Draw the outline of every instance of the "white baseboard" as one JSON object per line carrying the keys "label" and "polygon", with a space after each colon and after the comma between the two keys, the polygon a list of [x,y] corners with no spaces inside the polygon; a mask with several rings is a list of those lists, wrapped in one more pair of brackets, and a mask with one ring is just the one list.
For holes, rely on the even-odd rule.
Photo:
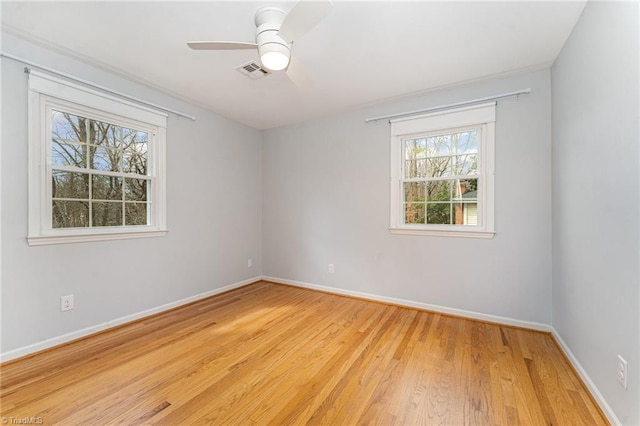
{"label": "white baseboard", "polygon": [[622,424],[616,415],[587,373],[581,365],[568,346],[561,337],[555,328],[551,327],[551,332],[554,338],[576,371],[591,394],[606,416],[608,421],[613,425],[622,425]]}
{"label": "white baseboard", "polygon": [[6,352],[0,354],[0,362],[4,362],[24,356],[75,340],[89,335],[145,317],[159,313],[202,299],[237,288],[262,280],[262,276],[258,276],[219,288],[192,296],[173,302],[122,317],[93,326],[52,338],[33,344]]}
{"label": "white baseboard", "polygon": [[407,300],[354,291],[346,290],[339,288],[324,286],[303,282],[275,277],[263,276],[262,279],[276,283],[311,289],[334,294],[355,297],[368,300],[387,303],[456,316],[488,322],[547,332],[551,331],[551,326],[545,324],[486,314],[476,312],[430,304]]}

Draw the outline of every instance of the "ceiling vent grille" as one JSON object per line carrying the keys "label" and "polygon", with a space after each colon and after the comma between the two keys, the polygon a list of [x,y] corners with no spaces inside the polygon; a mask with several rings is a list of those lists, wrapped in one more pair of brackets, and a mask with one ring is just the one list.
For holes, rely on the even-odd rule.
{"label": "ceiling vent grille", "polygon": [[251,61],[246,63],[235,68],[238,71],[242,74],[254,80],[265,77],[271,73],[271,72],[261,67],[260,65],[253,61]]}

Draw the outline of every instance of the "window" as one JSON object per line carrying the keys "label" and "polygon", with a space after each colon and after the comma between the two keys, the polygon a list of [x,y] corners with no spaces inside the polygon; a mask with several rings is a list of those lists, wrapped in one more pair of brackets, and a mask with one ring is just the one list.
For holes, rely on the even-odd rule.
{"label": "window", "polygon": [[165,213],[165,180],[164,176],[166,115],[136,104],[67,82],[48,75],[31,71],[29,79],[30,178],[29,185],[29,244],[33,245],[159,236],[166,234]]}
{"label": "window", "polygon": [[391,126],[391,232],[401,234],[452,236],[491,238],[494,234],[493,212],[494,196],[494,149],[495,103],[491,103],[415,117],[393,120]]}

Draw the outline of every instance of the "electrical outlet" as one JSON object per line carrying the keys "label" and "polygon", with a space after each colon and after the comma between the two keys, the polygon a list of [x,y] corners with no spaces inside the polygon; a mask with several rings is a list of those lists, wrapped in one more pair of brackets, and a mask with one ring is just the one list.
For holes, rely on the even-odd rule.
{"label": "electrical outlet", "polygon": [[74,309],[74,296],[72,293],[71,295],[61,296],[60,303],[61,301],[61,306],[60,308],[62,312]]}
{"label": "electrical outlet", "polygon": [[247,263],[247,267],[250,268],[252,267],[252,259],[248,259]]}
{"label": "electrical outlet", "polygon": [[335,271],[334,264],[329,264],[328,267],[328,272],[330,273],[334,273]]}
{"label": "electrical outlet", "polygon": [[616,373],[618,381],[623,388],[626,389],[628,388],[627,382],[628,374],[628,365],[626,361],[618,354],[617,361],[617,373]]}

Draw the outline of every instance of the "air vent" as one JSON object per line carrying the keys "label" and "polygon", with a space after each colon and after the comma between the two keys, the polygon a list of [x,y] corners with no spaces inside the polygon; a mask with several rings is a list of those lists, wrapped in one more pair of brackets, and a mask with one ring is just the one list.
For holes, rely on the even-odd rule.
{"label": "air vent", "polygon": [[261,67],[260,65],[253,61],[248,62],[235,68],[238,71],[244,75],[252,79],[257,79],[265,77],[271,73],[271,72]]}

